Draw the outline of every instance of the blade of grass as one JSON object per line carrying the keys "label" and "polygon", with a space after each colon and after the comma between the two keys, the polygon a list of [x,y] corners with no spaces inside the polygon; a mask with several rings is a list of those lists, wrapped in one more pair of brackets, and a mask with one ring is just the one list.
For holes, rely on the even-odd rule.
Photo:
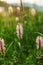
{"label": "blade of grass", "polygon": [[6,54],[12,45],[14,41],[12,42],[11,43],[7,49],[6,52]]}
{"label": "blade of grass", "polygon": [[39,32],[33,32],[38,34],[42,36],[43,36],[43,34]]}

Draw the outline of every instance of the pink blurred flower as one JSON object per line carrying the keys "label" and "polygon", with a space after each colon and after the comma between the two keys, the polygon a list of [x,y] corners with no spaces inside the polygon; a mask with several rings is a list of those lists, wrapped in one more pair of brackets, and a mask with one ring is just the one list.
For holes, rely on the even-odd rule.
{"label": "pink blurred flower", "polygon": [[17,36],[19,39],[22,39],[23,32],[23,28],[21,24],[19,23],[18,23],[16,28]]}
{"label": "pink blurred flower", "polygon": [[37,49],[43,47],[43,40],[42,36],[37,36],[36,41],[37,45]]}
{"label": "pink blurred flower", "polygon": [[4,41],[5,40],[0,38],[0,53],[1,51],[3,55],[5,51],[5,47],[3,46],[5,46]]}

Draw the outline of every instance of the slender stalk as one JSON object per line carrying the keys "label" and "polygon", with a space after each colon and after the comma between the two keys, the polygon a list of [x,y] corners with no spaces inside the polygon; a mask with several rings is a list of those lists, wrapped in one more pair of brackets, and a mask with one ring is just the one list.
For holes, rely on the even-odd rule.
{"label": "slender stalk", "polygon": [[24,7],[23,6],[22,0],[20,0],[20,5],[21,11],[24,11]]}

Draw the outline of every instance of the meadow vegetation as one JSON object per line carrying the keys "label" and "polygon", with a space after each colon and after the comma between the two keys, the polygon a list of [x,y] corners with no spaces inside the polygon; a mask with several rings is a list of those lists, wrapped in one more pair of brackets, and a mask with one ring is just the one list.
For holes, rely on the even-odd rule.
{"label": "meadow vegetation", "polygon": [[1,16],[0,17],[0,38],[3,38],[5,42],[5,48],[6,48],[5,52],[5,56],[2,55],[0,51],[0,65],[43,65],[43,48],[37,50],[36,39],[36,37],[40,34],[34,32],[39,32],[43,34],[43,12],[38,12],[38,10],[35,16],[32,16],[29,11],[29,9],[25,9],[25,14],[27,15],[25,20],[24,21],[23,14],[20,14],[20,23],[22,24],[23,28],[23,35],[22,39],[18,39],[16,32],[16,27],[18,23],[18,21],[16,21],[16,14],[12,16],[9,16],[9,14],[6,16],[5,17]]}

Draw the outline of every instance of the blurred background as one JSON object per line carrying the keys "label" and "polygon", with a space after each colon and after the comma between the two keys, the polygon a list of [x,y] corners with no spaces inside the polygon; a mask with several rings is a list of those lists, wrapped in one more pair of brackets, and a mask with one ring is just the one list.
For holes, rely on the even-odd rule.
{"label": "blurred background", "polygon": [[[1,47],[1,44],[0,42],[0,48],[1,48],[0,53],[0,65],[43,65],[43,0],[0,0],[0,38],[3,39],[4,39],[5,49],[6,50],[1,49],[4,47]],[[37,44],[36,40],[37,36],[39,36],[38,45],[40,42],[40,46],[39,44],[37,49]],[[41,35],[41,40],[40,38]]]}

